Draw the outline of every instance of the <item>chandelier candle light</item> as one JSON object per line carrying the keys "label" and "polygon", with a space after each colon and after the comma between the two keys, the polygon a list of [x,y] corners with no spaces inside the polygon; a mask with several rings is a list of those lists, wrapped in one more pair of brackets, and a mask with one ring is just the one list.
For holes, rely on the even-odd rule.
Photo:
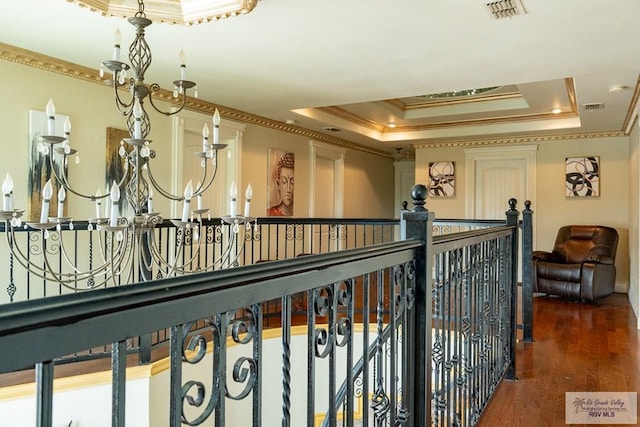
{"label": "chandelier candle light", "polygon": [[[100,68],[100,77],[104,76],[105,69],[112,73],[112,85],[116,107],[125,116],[130,137],[122,139],[118,153],[123,163],[123,175],[119,182],[113,181],[105,193],[85,194],[70,185],[65,167],[56,167],[56,162],[66,166],[68,156],[77,153],[69,146],[71,126],[69,119],[64,122],[64,136],[55,136],[55,107],[52,99],[46,105],[47,135],[41,135],[38,150],[42,156],[48,157],[52,178],[59,185],[57,217],[49,217],[49,206],[53,193],[52,179],[48,180],[41,192],[43,199],[39,222],[29,222],[24,226],[41,231],[46,239],[51,228],[61,231],[64,223],[72,231],[72,220],[63,216],[66,196],[70,193],[95,204],[95,218],[88,220],[88,231],[96,229],[108,244],[100,244],[103,263],[83,271],[68,258],[61,232],[58,240],[72,273],[54,273],[44,253],[44,267],[23,254],[15,244],[14,228],[22,226],[21,217],[24,211],[13,209],[13,182],[8,173],[2,185],[3,197],[3,209],[0,216],[7,224],[7,241],[12,255],[28,270],[42,278],[76,290],[83,290],[77,283],[85,279],[89,289],[110,282],[116,284],[115,278],[124,271],[127,263],[132,269],[146,268],[149,274],[143,274],[143,280],[151,279],[151,267],[158,264],[166,277],[191,272],[189,265],[199,253],[200,241],[191,258],[174,255],[171,260],[162,255],[155,237],[154,226],[164,221],[160,214],[153,212],[152,202],[155,191],[170,201],[184,203],[180,220],[171,220],[177,231],[178,248],[182,249],[181,241],[191,228],[196,241],[202,226],[202,216],[210,210],[202,206],[204,193],[210,188],[216,176],[218,152],[227,146],[219,143],[220,113],[216,108],[212,118],[213,130],[213,143],[209,143],[209,128],[206,123],[203,128],[202,152],[195,153],[196,158],[201,158],[202,176],[194,190],[191,180],[186,186],[183,195],[175,195],[160,186],[152,173],[151,162],[156,153],[149,148],[151,140],[147,139],[152,126],[145,105],[149,104],[157,111],[167,116],[179,113],[186,105],[187,91],[193,88],[197,98],[197,83],[187,80],[186,57],[182,50],[179,55],[180,79],[173,82],[175,97],[182,96],[178,106],[167,113],[155,105],[153,94],[161,90],[159,84],[145,84],[145,73],[151,64],[152,55],[145,38],[145,28],[153,23],[145,17],[143,0],[138,0],[138,12],[127,20],[135,27],[136,36],[129,49],[129,65],[121,60],[121,32],[116,30],[112,58],[104,61]],[[242,223],[248,231],[252,223],[257,228],[257,219],[249,217],[252,186],[248,184],[243,217],[237,214],[237,186],[233,181],[230,190],[230,215],[222,218],[222,224],[231,225],[227,246],[220,258],[204,267],[199,266],[198,272],[235,265],[242,250],[236,246],[244,240],[237,237]],[[119,217],[122,192],[131,209],[132,217]],[[126,102],[118,92],[125,85],[131,96]],[[192,211],[189,204],[194,196],[197,201],[197,209]],[[103,199],[106,203],[104,217],[101,212]],[[127,72],[131,69],[133,76],[127,81]],[[231,255],[233,247],[237,248],[235,258]],[[138,260],[138,267],[134,267],[133,258]],[[95,282],[100,274],[101,283]],[[183,257],[182,264],[177,263]]]}

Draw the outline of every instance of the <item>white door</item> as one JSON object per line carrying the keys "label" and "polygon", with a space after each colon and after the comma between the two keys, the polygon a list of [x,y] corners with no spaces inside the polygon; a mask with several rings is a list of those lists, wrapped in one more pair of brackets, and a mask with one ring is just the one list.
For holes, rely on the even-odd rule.
{"label": "white door", "polygon": [[505,212],[509,209],[508,202],[509,198],[516,198],[521,208],[527,196],[526,187],[526,161],[522,159],[498,160],[477,160],[476,165],[475,218],[480,219],[505,219]]}
{"label": "white door", "polygon": [[509,209],[508,200],[514,197],[517,201],[516,210],[523,211],[525,200],[530,200],[535,209],[535,196],[536,166],[535,153],[537,149],[537,145],[515,146],[465,149],[465,187],[470,190],[466,192],[466,217],[474,219],[505,219],[505,212]]}

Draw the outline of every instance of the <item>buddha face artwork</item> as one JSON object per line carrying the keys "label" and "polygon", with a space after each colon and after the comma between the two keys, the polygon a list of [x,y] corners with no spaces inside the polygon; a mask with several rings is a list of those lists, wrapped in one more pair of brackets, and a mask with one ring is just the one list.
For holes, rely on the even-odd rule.
{"label": "buddha face artwork", "polygon": [[291,152],[286,152],[270,149],[268,157],[269,161],[268,178],[268,201],[267,216],[292,216],[294,204],[294,176],[295,154]]}

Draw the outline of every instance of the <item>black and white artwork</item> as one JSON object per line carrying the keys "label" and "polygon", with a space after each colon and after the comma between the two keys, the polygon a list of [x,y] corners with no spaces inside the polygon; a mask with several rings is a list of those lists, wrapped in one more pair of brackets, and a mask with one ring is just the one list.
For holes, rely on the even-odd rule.
{"label": "black and white artwork", "polygon": [[453,197],[455,194],[455,162],[445,161],[439,162],[430,162],[428,171],[429,177],[429,197]]}
{"label": "black and white artwork", "polygon": [[598,156],[591,156],[589,157],[572,157],[566,158],[565,193],[566,197],[596,197],[600,196],[600,160]]}

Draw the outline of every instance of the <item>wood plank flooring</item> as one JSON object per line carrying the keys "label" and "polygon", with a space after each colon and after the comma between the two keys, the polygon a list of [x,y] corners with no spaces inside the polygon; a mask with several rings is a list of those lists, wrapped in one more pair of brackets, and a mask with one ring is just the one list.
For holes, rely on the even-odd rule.
{"label": "wood plank flooring", "polygon": [[626,294],[615,294],[592,303],[580,303],[559,298],[542,296],[534,298],[534,343],[517,342],[516,369],[517,381],[503,381],[489,403],[477,426],[482,427],[509,426],[536,427],[546,427],[565,426],[565,392],[601,392],[640,391],[640,333],[637,329],[636,319]]}

